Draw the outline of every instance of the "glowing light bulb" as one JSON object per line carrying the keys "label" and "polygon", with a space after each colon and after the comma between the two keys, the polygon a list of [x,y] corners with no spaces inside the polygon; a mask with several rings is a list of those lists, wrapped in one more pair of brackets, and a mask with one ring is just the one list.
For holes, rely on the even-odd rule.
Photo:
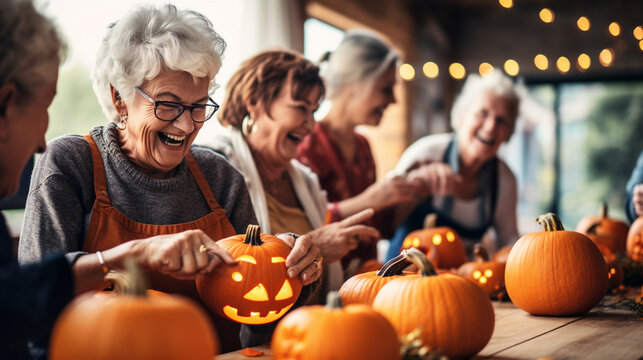
{"label": "glowing light bulb", "polygon": [[438,65],[434,62],[426,62],[423,66],[423,72],[427,78],[436,78],[439,74],[439,70]]}
{"label": "glowing light bulb", "polygon": [[515,60],[511,59],[508,59],[504,64],[504,69],[507,74],[511,76],[516,76],[519,72],[519,65]]}
{"label": "glowing light bulb", "polygon": [[535,66],[540,70],[547,70],[549,65],[548,60],[548,59],[545,55],[541,54],[539,54],[535,56],[534,61]]}
{"label": "glowing light bulb", "polygon": [[591,59],[588,54],[583,53],[578,56],[577,63],[578,68],[582,71],[586,70],[590,67],[591,63]]}
{"label": "glowing light bulb", "polygon": [[614,54],[612,49],[606,48],[601,51],[599,55],[599,60],[601,64],[605,67],[607,67],[611,66],[614,60]]}
{"label": "glowing light bulb", "polygon": [[546,23],[550,23],[554,21],[555,17],[553,11],[547,8],[543,8],[540,12],[539,15],[540,19],[544,22]]}
{"label": "glowing light bulb", "polygon": [[620,24],[616,22],[611,22],[608,28],[608,29],[611,35],[617,37],[615,36],[619,36],[621,33],[621,29]]}
{"label": "glowing light bulb", "polygon": [[415,76],[415,70],[412,65],[406,63],[401,65],[399,71],[400,75],[404,80],[408,81],[412,80]]}
{"label": "glowing light bulb", "polygon": [[643,40],[643,26],[640,26],[640,25],[634,28],[636,29],[633,30],[633,34],[636,39],[639,40]]}
{"label": "glowing light bulb", "polygon": [[449,67],[449,72],[452,77],[457,80],[463,79],[466,75],[466,71],[463,65],[459,63],[455,62],[457,63],[452,63]]}
{"label": "glowing light bulb", "polygon": [[512,8],[513,6],[513,0],[499,0],[499,3],[502,7],[507,8]]}
{"label": "glowing light bulb", "polygon": [[494,69],[492,65],[486,62],[484,62],[480,64],[479,69],[479,74],[482,76],[486,76],[490,74]]}
{"label": "glowing light bulb", "polygon": [[587,17],[583,16],[581,16],[577,21],[577,25],[580,30],[583,31],[588,31],[590,28],[590,21]]}
{"label": "glowing light bulb", "polygon": [[570,70],[571,64],[569,60],[566,57],[562,56],[557,60],[557,67],[558,71],[562,74],[565,74]]}

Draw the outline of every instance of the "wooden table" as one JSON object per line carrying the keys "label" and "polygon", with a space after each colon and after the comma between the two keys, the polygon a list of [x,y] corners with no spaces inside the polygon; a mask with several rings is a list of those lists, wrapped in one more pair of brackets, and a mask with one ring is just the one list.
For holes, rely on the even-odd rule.
{"label": "wooden table", "polygon": [[[557,359],[590,359],[611,360],[640,359],[643,355],[643,320],[637,319],[633,312],[598,306],[587,314],[575,317],[552,317],[532,316],[508,302],[493,302],[495,314],[495,326],[493,335],[486,347],[474,359],[494,359],[501,360],[550,358]],[[215,360],[262,359],[271,359],[269,346],[255,347],[266,354],[262,356],[249,358],[235,352],[217,356]],[[613,303],[606,297],[605,303]]]}

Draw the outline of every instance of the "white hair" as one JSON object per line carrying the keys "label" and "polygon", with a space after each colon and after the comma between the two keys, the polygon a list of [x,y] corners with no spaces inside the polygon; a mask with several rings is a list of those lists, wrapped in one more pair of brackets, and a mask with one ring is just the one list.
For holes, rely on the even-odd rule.
{"label": "white hair", "polygon": [[342,41],[334,51],[325,55],[321,61],[328,60],[327,66],[321,70],[325,82],[328,98],[331,99],[338,95],[346,85],[358,83],[366,87],[372,86],[377,78],[392,66],[396,66],[400,56],[374,33],[366,30],[360,29],[348,31]]}
{"label": "white hair", "polygon": [[18,91],[21,101],[28,100],[33,93],[43,84],[54,80],[58,72],[58,67],[66,54],[67,46],[52,20],[46,17],[36,10],[31,0],[0,0],[0,84],[14,83]]}
{"label": "white hair", "polygon": [[490,92],[507,100],[509,106],[512,111],[512,134],[515,127],[515,122],[519,112],[520,98],[518,92],[511,79],[498,70],[494,70],[491,74],[484,76],[473,74],[469,75],[460,93],[454,103],[451,112],[451,125],[454,130],[457,131],[467,110],[471,105],[474,99],[485,93]]}
{"label": "white hair", "polygon": [[93,74],[93,88],[107,118],[111,121],[118,121],[118,115],[112,103],[110,84],[118,91],[122,99],[126,101],[135,96],[135,87],[139,86],[146,80],[154,79],[164,68],[187,72],[196,79],[206,77],[210,79],[210,93],[217,87],[214,78],[221,66],[221,58],[226,46],[225,42],[213,28],[212,23],[200,13],[189,10],[180,10],[170,4],[159,7],[148,5],[138,6],[118,21],[110,25],[98,51],[96,65]]}

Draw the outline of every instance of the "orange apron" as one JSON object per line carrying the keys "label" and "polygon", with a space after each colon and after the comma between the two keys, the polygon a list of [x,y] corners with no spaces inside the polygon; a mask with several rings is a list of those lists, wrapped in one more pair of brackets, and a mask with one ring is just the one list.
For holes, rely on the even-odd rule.
{"label": "orange apron", "polygon": [[[215,241],[234,235],[236,231],[226,216],[225,210],[218,204],[196,161],[190,153],[186,154],[186,159],[188,167],[211,210],[208,214],[194,221],[179,224],[163,225],[155,225],[140,223],[128,218],[111,204],[107,191],[106,177],[102,158],[97,145],[91,135],[84,135],[92,151],[94,182],[96,198],[93,207],[88,231],[84,242],[83,251],[89,252],[102,251],[109,249],[131,240],[147,238],[158,235],[178,233],[189,229],[200,229]],[[239,337],[239,325],[215,315],[200,301],[194,280],[179,280],[170,276],[148,271],[147,276],[150,288],[170,293],[177,293],[191,298],[201,304],[203,308],[208,310],[217,329],[223,352],[240,348]]]}

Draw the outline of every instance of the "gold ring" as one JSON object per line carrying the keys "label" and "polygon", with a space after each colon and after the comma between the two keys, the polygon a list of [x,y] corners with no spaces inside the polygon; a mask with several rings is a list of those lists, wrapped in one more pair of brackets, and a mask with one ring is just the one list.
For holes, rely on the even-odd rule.
{"label": "gold ring", "polygon": [[202,253],[206,252],[207,250],[206,246],[202,244],[199,249],[199,252]]}
{"label": "gold ring", "polygon": [[320,262],[321,260],[319,259],[315,259],[317,260],[313,260],[312,264],[314,264],[316,268],[315,271],[319,270],[321,266],[320,267]]}

